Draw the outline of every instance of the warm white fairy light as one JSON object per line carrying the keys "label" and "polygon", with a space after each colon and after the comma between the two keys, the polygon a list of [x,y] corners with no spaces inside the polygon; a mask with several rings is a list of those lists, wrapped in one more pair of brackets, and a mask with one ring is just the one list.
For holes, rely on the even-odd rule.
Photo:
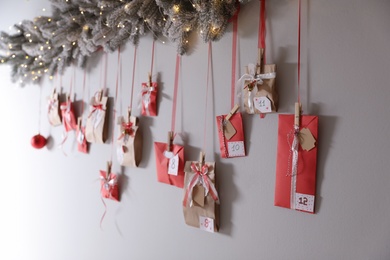
{"label": "warm white fairy light", "polygon": [[29,59],[29,56],[27,55],[26,54],[25,59]]}
{"label": "warm white fairy light", "polygon": [[44,8],[41,10],[44,12],[47,10]]}
{"label": "warm white fairy light", "polygon": [[88,25],[84,25],[83,28],[84,31],[88,31],[89,30],[89,26]]}
{"label": "warm white fairy light", "polygon": [[50,18],[48,18],[48,22],[51,22],[52,19]]}
{"label": "warm white fairy light", "polygon": [[72,42],[72,45],[75,45],[76,43],[77,42]]}
{"label": "warm white fairy light", "polygon": [[174,12],[177,13],[181,10],[180,9],[179,5],[174,5],[173,8]]}
{"label": "warm white fairy light", "polygon": [[49,79],[52,80],[53,78],[52,74],[51,76],[50,74]]}
{"label": "warm white fairy light", "polygon": [[51,46],[48,46],[49,51],[51,48]]}

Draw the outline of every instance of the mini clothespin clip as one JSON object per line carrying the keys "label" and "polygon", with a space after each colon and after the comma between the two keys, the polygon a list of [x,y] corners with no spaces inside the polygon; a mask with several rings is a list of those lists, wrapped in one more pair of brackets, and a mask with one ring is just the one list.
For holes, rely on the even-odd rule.
{"label": "mini clothespin clip", "polygon": [[295,109],[294,124],[295,127],[299,128],[300,124],[301,107],[301,104],[298,102],[296,102],[295,105]]}
{"label": "mini clothespin clip", "polygon": [[264,73],[264,48],[259,48],[258,51],[258,58],[256,66],[256,75]]}
{"label": "mini clothespin clip", "polygon": [[131,116],[131,108],[129,107],[127,111],[127,122],[128,122],[132,121],[130,120]]}
{"label": "mini clothespin clip", "polygon": [[205,162],[205,156],[204,152],[201,151],[199,157],[199,164],[200,168],[203,167],[203,166]]}
{"label": "mini clothespin clip", "polygon": [[148,81],[149,87],[152,87],[152,77],[150,71],[148,74]]}
{"label": "mini clothespin clip", "polygon": [[168,134],[167,147],[167,151],[170,152],[171,152],[171,148],[173,143],[173,135],[174,137],[173,131],[169,131]]}
{"label": "mini clothespin clip", "polygon": [[110,178],[112,165],[112,161],[108,161],[107,163],[106,178],[108,181]]}
{"label": "mini clothespin clip", "polygon": [[103,93],[103,90],[99,90],[96,94],[95,99],[98,103],[99,102],[102,100]]}
{"label": "mini clothespin clip", "polygon": [[80,130],[81,129],[82,117],[78,117],[77,124],[78,129]]}
{"label": "mini clothespin clip", "polygon": [[240,105],[236,104],[225,118],[225,120],[230,120],[231,117],[236,113],[239,108],[239,106]]}

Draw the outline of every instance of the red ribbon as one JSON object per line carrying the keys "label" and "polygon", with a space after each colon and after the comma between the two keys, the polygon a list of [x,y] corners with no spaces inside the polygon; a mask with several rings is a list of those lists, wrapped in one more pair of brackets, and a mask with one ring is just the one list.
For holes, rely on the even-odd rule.
{"label": "red ribbon", "polygon": [[103,105],[101,104],[97,104],[99,105],[93,105],[93,109],[90,113],[88,117],[89,117],[97,110],[103,110],[104,112]]}
{"label": "red ribbon", "polygon": [[122,124],[122,133],[119,137],[118,140],[122,139],[125,135],[129,135],[133,137],[134,137],[134,134],[133,123],[129,122],[128,123],[124,122]]}
{"label": "red ribbon", "polygon": [[195,173],[190,182],[186,190],[186,191],[183,202],[183,206],[186,207],[187,202],[190,197],[190,193],[191,195],[194,188],[196,184],[201,183],[202,183],[206,190],[207,191],[209,192],[212,197],[214,201],[219,202],[218,194],[217,193],[213,183],[211,181],[208,176],[208,167],[205,163],[200,170],[196,163],[191,163],[191,168],[194,173]]}

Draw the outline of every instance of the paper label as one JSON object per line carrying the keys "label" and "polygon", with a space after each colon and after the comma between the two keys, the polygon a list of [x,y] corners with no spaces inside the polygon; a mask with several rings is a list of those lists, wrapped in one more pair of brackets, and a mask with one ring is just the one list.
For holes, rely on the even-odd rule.
{"label": "paper label", "polygon": [[205,195],[205,189],[202,185],[198,185],[194,187],[193,190],[192,196],[194,204],[197,206],[204,207]]}
{"label": "paper label", "polygon": [[85,137],[84,136],[84,135],[80,129],[77,136],[77,142],[81,144],[83,143]]}
{"label": "paper label", "polygon": [[263,96],[261,97],[254,97],[254,104],[255,108],[261,112],[262,113],[267,113],[272,112],[271,103],[271,102],[267,97]]}
{"label": "paper label", "polygon": [[224,124],[223,128],[224,132],[224,135],[227,140],[229,140],[236,134],[236,130],[229,120],[224,120]]}
{"label": "paper label", "polygon": [[209,232],[214,233],[214,219],[202,216],[199,216],[199,223],[200,229]]}
{"label": "paper label", "polygon": [[168,167],[168,174],[170,174],[176,176],[178,175],[179,161],[179,157],[177,153],[174,157],[173,155],[169,160]]}
{"label": "paper label", "polygon": [[315,147],[316,141],[310,130],[308,128],[304,128],[300,130],[300,138],[299,138],[302,149],[309,151]]}
{"label": "paper label", "polygon": [[295,198],[295,209],[310,212],[314,212],[314,204],[315,196],[306,194],[298,193],[296,193]]}
{"label": "paper label", "polygon": [[244,142],[242,141],[237,141],[235,142],[227,142],[228,148],[228,153],[229,157],[232,157],[245,156]]}

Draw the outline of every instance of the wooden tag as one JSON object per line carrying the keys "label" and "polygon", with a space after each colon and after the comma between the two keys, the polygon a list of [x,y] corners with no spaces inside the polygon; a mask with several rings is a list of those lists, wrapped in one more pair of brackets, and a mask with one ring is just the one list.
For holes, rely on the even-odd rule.
{"label": "wooden tag", "polygon": [[205,191],[204,187],[200,185],[196,185],[193,189],[193,191],[192,195],[193,201],[196,206],[204,207],[205,195]]}
{"label": "wooden tag", "polygon": [[300,138],[299,138],[301,146],[303,150],[309,151],[315,147],[316,143],[316,141],[310,130],[308,128],[304,128],[300,130]]}
{"label": "wooden tag", "polygon": [[224,134],[226,139],[229,140],[236,134],[236,130],[229,120],[225,120],[224,123],[223,130],[224,128]]}

